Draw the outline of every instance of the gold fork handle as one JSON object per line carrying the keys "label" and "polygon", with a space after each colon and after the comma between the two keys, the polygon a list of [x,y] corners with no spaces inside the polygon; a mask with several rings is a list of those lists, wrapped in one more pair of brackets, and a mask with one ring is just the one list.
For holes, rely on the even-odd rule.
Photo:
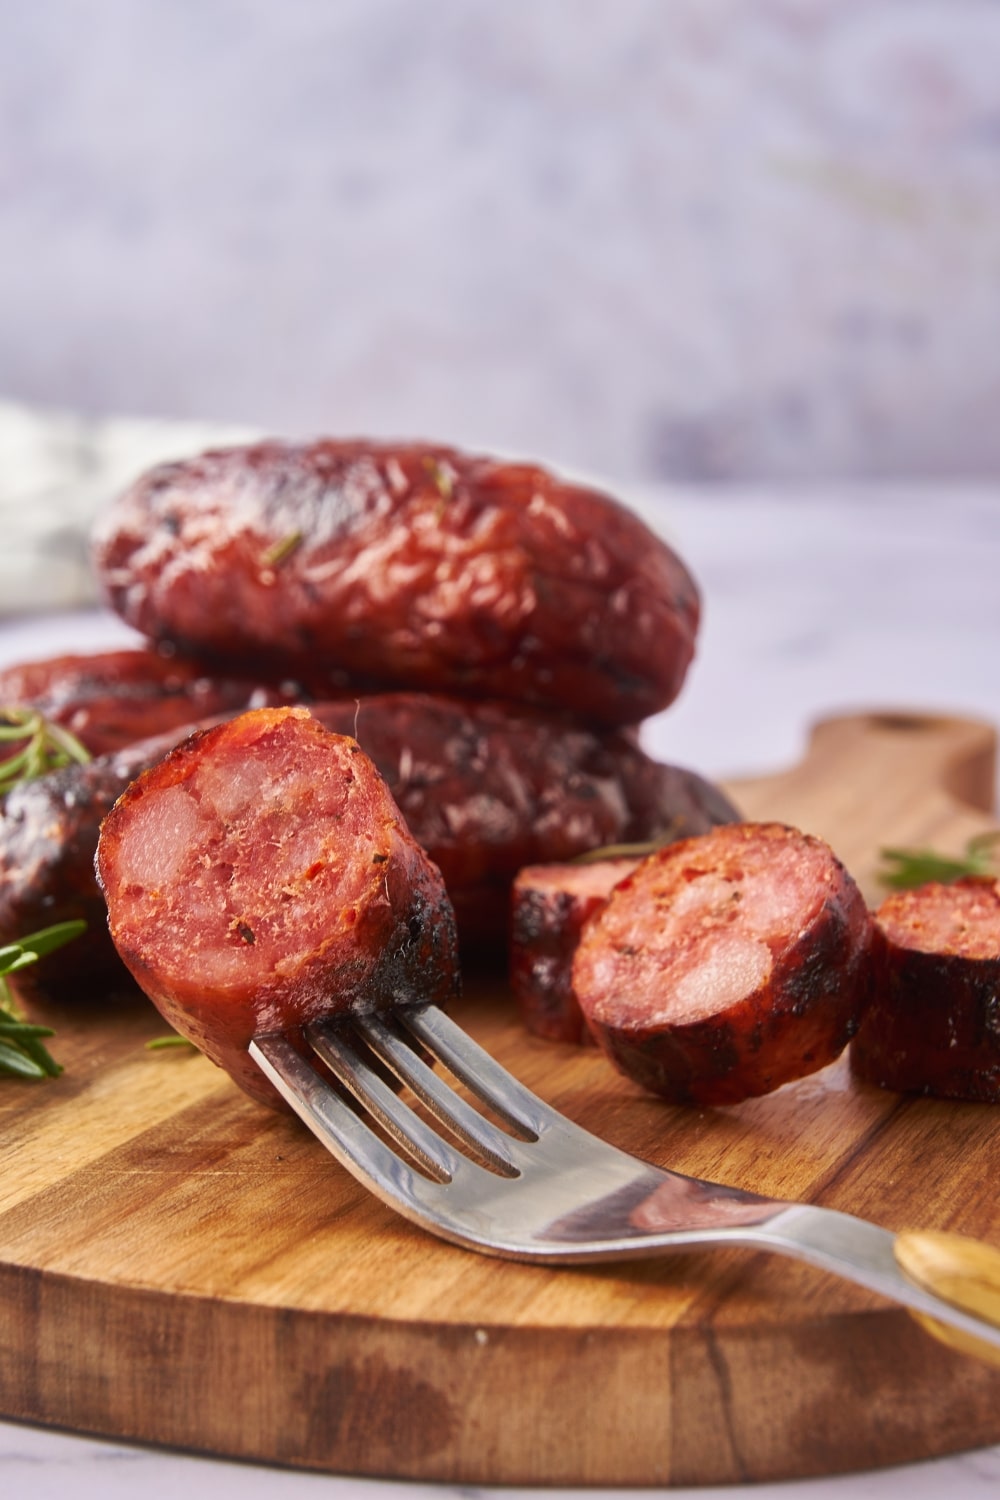
{"label": "gold fork handle", "polygon": [[[1000,1250],[975,1239],[953,1233],[929,1231],[902,1231],[895,1237],[894,1250],[896,1261],[906,1276],[917,1285],[959,1308],[1000,1327]],[[1000,1351],[971,1334],[947,1325],[928,1315],[911,1309],[911,1314],[929,1333],[947,1345],[1000,1367]]]}

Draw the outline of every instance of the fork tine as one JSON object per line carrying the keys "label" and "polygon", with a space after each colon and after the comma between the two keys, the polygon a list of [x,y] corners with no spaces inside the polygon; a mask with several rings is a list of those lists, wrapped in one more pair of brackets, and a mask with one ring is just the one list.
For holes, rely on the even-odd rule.
{"label": "fork tine", "polygon": [[516,1079],[437,1006],[401,1007],[395,1014],[399,1022],[514,1131],[525,1141],[537,1140],[546,1129],[569,1126],[568,1122]]}
{"label": "fork tine", "polygon": [[489,1166],[503,1175],[513,1177],[519,1175],[520,1170],[511,1139],[496,1128],[457,1094],[378,1016],[373,1013],[354,1018],[354,1027],[366,1043],[455,1135]]}
{"label": "fork tine", "polygon": [[256,1038],[250,1042],[250,1054],[284,1099],[338,1160],[350,1171],[357,1169],[369,1183],[392,1183],[408,1197],[412,1197],[417,1185],[417,1175],[330,1086],[307,1060],[283,1036],[275,1034]]}
{"label": "fork tine", "polygon": [[453,1181],[461,1157],[406,1104],[354,1049],[342,1028],[316,1022],[305,1029],[306,1038],[312,1048],[338,1079],[359,1101],[391,1137],[427,1172],[437,1181],[445,1183]]}

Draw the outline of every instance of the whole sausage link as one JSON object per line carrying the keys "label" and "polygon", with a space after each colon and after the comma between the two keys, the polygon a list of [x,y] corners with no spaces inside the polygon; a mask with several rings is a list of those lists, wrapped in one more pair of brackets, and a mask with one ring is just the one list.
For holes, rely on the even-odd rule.
{"label": "whole sausage link", "polygon": [[348,687],[380,685],[504,698],[566,709],[592,722],[633,724],[673,702],[682,684],[694,649],[700,607],[697,587],[677,554],[635,515],[610,497],[530,465],[508,464],[438,446],[322,440],[305,444],[270,442],[213,452],[149,471],[113,505],[95,530],[94,560],[107,601],[146,636],[193,652],[301,677],[317,698]]}

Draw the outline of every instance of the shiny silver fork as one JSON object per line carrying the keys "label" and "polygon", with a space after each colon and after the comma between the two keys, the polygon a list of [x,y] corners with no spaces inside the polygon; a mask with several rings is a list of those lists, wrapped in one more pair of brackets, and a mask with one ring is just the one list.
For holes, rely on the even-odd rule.
{"label": "shiny silver fork", "polygon": [[[655,1167],[605,1142],[558,1113],[516,1080],[444,1013],[431,1005],[394,1011],[392,1024],[375,1015],[315,1023],[306,1029],[307,1041],[344,1088],[406,1153],[407,1161],[282,1035],[262,1036],[251,1043],[250,1054],[288,1103],[344,1167],[389,1206],[438,1237],[491,1255],[535,1262],[597,1262],[655,1255],[672,1250],[727,1245],[777,1252],[846,1278],[909,1308],[942,1337],[941,1323],[954,1330],[960,1347],[977,1340],[982,1355],[997,1361],[1000,1342],[1000,1253],[974,1240],[914,1232],[897,1234],[840,1211],[774,1199]],[[467,1149],[460,1150],[424,1121],[379,1074],[378,1058]],[[418,1054],[421,1047],[438,1060],[508,1128],[501,1130],[468,1103]],[[959,1271],[949,1277],[924,1277],[929,1243],[931,1264],[938,1264],[937,1241],[958,1254]],[[935,1294],[927,1281],[934,1280],[953,1302]],[[925,1284],[904,1275],[900,1261]]]}

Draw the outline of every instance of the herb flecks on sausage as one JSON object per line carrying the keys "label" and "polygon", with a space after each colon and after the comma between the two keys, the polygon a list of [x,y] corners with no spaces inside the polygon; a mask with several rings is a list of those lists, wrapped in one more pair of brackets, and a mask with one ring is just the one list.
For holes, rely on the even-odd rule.
{"label": "herb flecks on sausage", "polygon": [[214,452],[156,468],[141,478],[101,519],[95,537],[95,564],[108,601],[126,620],[154,640],[257,670],[262,660],[305,680],[317,698],[346,687],[384,686],[497,697],[565,709],[596,723],[632,724],[670,704],[679,692],[692,657],[700,609],[697,587],[676,553],[634,514],[608,496],[532,465],[500,462],[437,446],[323,440],[306,444],[271,442]]}

